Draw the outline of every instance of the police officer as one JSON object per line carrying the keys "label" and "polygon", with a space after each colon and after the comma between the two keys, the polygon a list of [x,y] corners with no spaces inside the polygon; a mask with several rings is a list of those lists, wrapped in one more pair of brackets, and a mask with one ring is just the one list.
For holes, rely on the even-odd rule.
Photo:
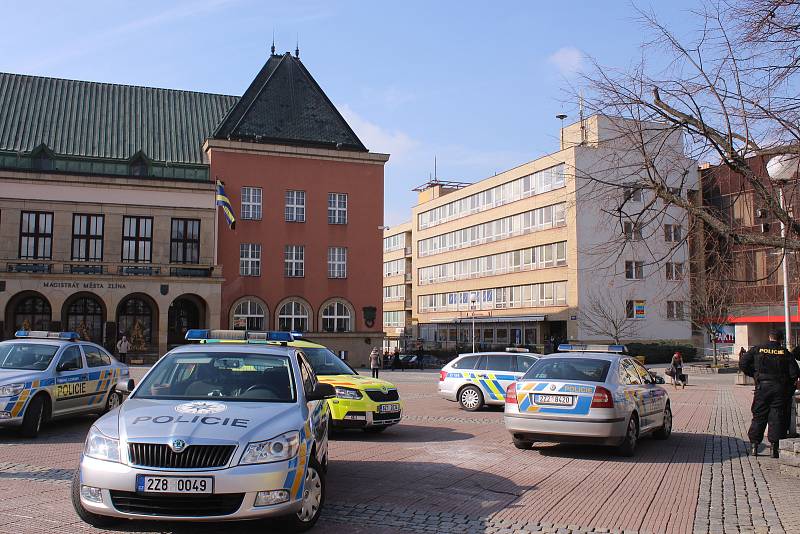
{"label": "police officer", "polygon": [[780,334],[774,330],[769,333],[769,343],[755,346],[745,353],[739,364],[740,370],[746,375],[754,378],[756,383],[752,407],[753,419],[748,433],[753,455],[757,455],[759,446],[763,439],[766,426],[769,422],[768,438],[772,447],[772,458],[779,457],[779,440],[785,435],[785,409],[790,385],[795,384],[800,374],[800,368],[785,346],[779,342]]}

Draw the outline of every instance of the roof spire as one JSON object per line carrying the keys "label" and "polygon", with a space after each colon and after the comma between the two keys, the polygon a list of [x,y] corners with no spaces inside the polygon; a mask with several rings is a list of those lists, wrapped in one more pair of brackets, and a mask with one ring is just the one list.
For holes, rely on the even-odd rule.
{"label": "roof spire", "polygon": [[297,58],[299,58],[299,52],[300,54],[299,47],[299,34],[298,34],[296,43],[295,56]]}
{"label": "roof spire", "polygon": [[275,55],[275,49],[276,51],[275,42],[275,32],[273,27],[272,45],[271,48],[271,55]]}

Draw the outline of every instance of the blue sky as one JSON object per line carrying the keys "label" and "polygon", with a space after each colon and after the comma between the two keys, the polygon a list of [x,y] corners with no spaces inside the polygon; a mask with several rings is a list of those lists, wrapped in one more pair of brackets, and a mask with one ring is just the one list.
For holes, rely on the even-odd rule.
{"label": "blue sky", "polygon": [[[274,29],[278,51],[294,50],[298,34],[302,60],[370,150],[393,154],[386,168],[385,221],[389,226],[407,220],[416,196],[410,189],[428,180],[437,156],[439,178],[473,182],[557,149],[559,123],[554,116],[562,111],[574,118],[577,106],[565,101],[567,84],[586,63],[585,54],[605,65],[623,67],[638,59],[643,36],[631,4],[624,1],[497,2],[415,1],[394,2],[320,1],[199,0],[172,3],[164,1],[66,2],[51,0],[31,2],[1,1],[5,29],[0,35],[0,71],[241,95],[266,60]],[[643,7],[653,6],[658,15],[681,31],[688,31],[696,21],[690,13],[699,3],[684,1],[637,3]]]}

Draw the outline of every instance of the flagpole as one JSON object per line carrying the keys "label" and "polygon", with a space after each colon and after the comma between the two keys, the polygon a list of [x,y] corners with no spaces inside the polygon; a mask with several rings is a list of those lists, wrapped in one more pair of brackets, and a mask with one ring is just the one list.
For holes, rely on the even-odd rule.
{"label": "flagpole", "polygon": [[215,176],[214,185],[214,244],[213,249],[214,251],[213,260],[215,268],[218,264],[218,226],[219,212],[216,199],[217,191],[217,180]]}

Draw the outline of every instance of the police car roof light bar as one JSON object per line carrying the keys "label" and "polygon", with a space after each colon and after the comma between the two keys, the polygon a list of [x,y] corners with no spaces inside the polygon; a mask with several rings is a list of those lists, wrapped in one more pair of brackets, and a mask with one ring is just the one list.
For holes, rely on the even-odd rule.
{"label": "police car roof light bar", "polygon": [[43,339],[57,339],[70,341],[74,341],[80,339],[79,333],[72,331],[57,332],[43,331],[34,331],[20,330],[14,333],[16,338]]}
{"label": "police car roof light bar", "polygon": [[296,337],[300,337],[297,333],[278,331],[261,331],[227,330],[189,329],[184,338],[188,341],[198,341],[202,343],[250,343],[287,342],[294,341]]}
{"label": "police car roof light bar", "polygon": [[558,352],[595,352],[618,353],[623,353],[627,351],[626,347],[623,345],[602,345],[598,344],[594,345],[586,344],[562,344],[558,346]]}

